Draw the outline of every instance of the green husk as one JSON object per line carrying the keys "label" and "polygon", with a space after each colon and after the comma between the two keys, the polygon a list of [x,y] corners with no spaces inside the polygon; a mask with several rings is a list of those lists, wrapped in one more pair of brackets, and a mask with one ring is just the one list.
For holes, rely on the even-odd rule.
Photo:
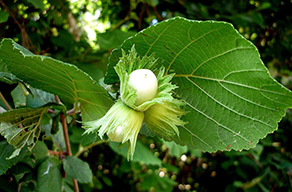
{"label": "green husk", "polygon": [[152,106],[144,113],[144,121],[149,129],[157,135],[167,140],[170,140],[174,135],[179,136],[179,133],[178,126],[182,126],[186,124],[186,122],[185,122],[180,119],[182,115],[186,114],[186,112],[181,107],[185,104],[180,101],[175,99],[174,98],[171,102],[167,101],[161,104],[159,103]]}
{"label": "green husk", "polygon": [[[133,109],[137,111],[146,111],[150,107],[155,104],[160,103],[167,101],[171,101],[173,98],[171,92],[174,89],[178,87],[169,83],[175,74],[164,75],[165,71],[165,67],[161,67],[158,71],[154,69],[157,64],[157,59],[155,59],[153,55],[145,56],[141,59],[138,55],[136,51],[134,45],[128,54],[122,50],[122,56],[120,60],[116,66],[115,65],[115,70],[118,75],[120,79],[120,88],[121,100],[126,104]],[[138,69],[149,69],[156,73],[156,77],[158,82],[158,90],[155,98],[150,101],[147,101],[138,106],[134,105],[137,97],[136,92],[133,88],[129,86],[129,75],[134,71]]]}
{"label": "green husk", "polygon": [[84,123],[84,128],[89,128],[83,134],[94,132],[98,132],[99,137],[102,139],[104,136],[104,134],[111,135],[109,134],[114,134],[115,130],[120,126],[124,127],[123,132],[123,138],[121,142],[122,144],[130,141],[130,145],[128,145],[128,159],[129,156],[133,157],[134,152],[137,138],[139,132],[144,118],[144,113],[136,111],[130,108],[126,105],[119,99],[102,118],[98,120]]}
{"label": "green husk", "polygon": [[[165,68],[160,66],[159,70],[156,69],[157,61],[153,55],[147,56],[139,57],[134,46],[133,46],[127,55],[122,49],[122,56],[115,68],[115,70],[120,79],[120,98],[110,109],[105,116],[98,120],[84,123],[84,127],[88,128],[84,133],[97,132],[100,137],[103,138],[105,133],[109,137],[111,141],[121,142],[121,144],[128,143],[128,159],[133,157],[138,134],[142,125],[143,120],[144,120],[148,128],[157,135],[167,140],[175,136],[179,135],[178,126],[182,126],[186,123],[179,118],[186,113],[182,110],[183,102],[173,98],[172,92],[177,86],[170,83],[174,75],[174,74],[165,75]],[[138,69],[149,69],[155,74],[158,82],[158,88],[156,96],[151,100],[136,106],[135,103],[137,97],[136,90],[129,86],[129,77],[131,73]]]}

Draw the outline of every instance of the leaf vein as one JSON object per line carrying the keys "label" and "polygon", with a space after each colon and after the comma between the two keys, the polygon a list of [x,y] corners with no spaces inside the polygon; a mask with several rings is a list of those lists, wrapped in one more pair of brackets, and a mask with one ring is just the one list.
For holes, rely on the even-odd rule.
{"label": "leaf vein", "polygon": [[222,53],[216,55],[212,57],[211,57],[200,64],[195,68],[191,74],[192,75],[200,68],[205,64],[213,60],[214,59],[218,58],[234,51],[239,50],[253,50],[253,48],[249,47],[235,47],[237,48],[230,49]]}
{"label": "leaf vein", "polygon": [[169,64],[166,70],[166,74],[167,74],[171,67],[174,62],[181,53],[194,43],[201,39],[202,38],[208,35],[209,34],[213,33],[213,32],[218,31],[223,28],[219,28],[217,29],[216,29],[209,31],[206,33],[193,40],[189,43],[175,55],[173,59]]}
{"label": "leaf vein", "polygon": [[254,121],[256,121],[269,127],[273,128],[274,127],[258,119],[253,118],[249,116],[248,116],[236,111],[225,105],[216,99],[208,93],[202,88],[194,82],[188,78],[187,78],[190,82],[198,88],[205,94],[214,101],[226,109],[238,115]]}
{"label": "leaf vein", "polygon": [[234,136],[237,136],[246,141],[249,142],[249,140],[245,137],[237,133],[231,129],[224,125],[218,122],[214,119],[206,114],[195,107],[193,106],[185,100],[183,99],[182,99],[186,104],[194,110],[196,111],[207,118],[208,119],[212,121],[219,126],[230,132],[234,134]]}

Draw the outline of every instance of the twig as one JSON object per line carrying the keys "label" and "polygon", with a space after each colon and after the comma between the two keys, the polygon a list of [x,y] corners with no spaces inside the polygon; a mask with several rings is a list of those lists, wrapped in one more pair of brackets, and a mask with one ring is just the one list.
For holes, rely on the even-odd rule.
{"label": "twig", "polygon": [[13,109],[11,107],[1,92],[0,93],[0,97],[7,109],[9,110]]}
{"label": "twig", "polygon": [[12,12],[8,7],[3,1],[4,0],[0,0],[0,2],[4,9],[5,8],[9,14],[13,19],[14,21],[20,29],[22,28],[21,24],[20,24]]}
{"label": "twig", "polygon": [[104,143],[109,142],[106,140],[102,140],[97,142],[96,142],[89,145],[85,147],[78,151],[75,155],[75,157],[79,157],[83,152],[87,151],[91,148],[93,148],[93,147],[101,144]]}
{"label": "twig", "polygon": [[61,121],[64,134],[64,136],[67,152],[68,156],[72,156],[71,146],[70,145],[68,133],[66,118],[63,112],[61,112],[60,115],[60,119]]}
{"label": "twig", "polygon": [[[66,118],[63,112],[60,113],[60,118],[63,130],[64,137],[65,141],[66,148],[67,150],[67,154],[68,156],[72,156],[72,153],[69,139],[67,125]],[[79,189],[77,180],[73,178],[73,182],[74,190],[75,192],[79,192]],[[58,96],[56,94],[55,98],[57,103],[60,104],[61,102]]]}
{"label": "twig", "polygon": [[23,182],[19,183],[18,188],[18,192],[21,192],[22,183]]}
{"label": "twig", "polygon": [[91,50],[93,49],[90,47],[89,47],[82,53],[81,57],[83,57]]}
{"label": "twig", "polygon": [[108,31],[114,31],[116,29],[125,22],[130,19],[130,15],[128,14],[125,18],[121,20],[113,27]]}
{"label": "twig", "polygon": [[156,7],[154,5],[153,10],[158,20],[163,21],[161,20],[165,20],[164,19],[159,13]]}
{"label": "twig", "polygon": [[[3,102],[8,110],[12,110],[11,106],[9,104],[1,92],[0,93],[0,97]],[[21,123],[17,126],[20,128],[23,128],[23,126]],[[22,129],[22,132],[27,132],[23,129]]]}
{"label": "twig", "polygon": [[253,160],[254,160],[257,165],[262,169],[264,169],[264,168],[260,161],[259,161],[250,153],[249,152],[248,157],[249,157]]}
{"label": "twig", "polygon": [[142,7],[142,9],[139,15],[138,28],[139,29],[143,28],[142,27],[142,21],[146,6],[146,3],[144,3]]}
{"label": "twig", "polygon": [[22,42],[22,46],[23,46],[28,49],[32,48],[33,51],[36,52],[35,48],[31,40],[26,31],[24,23],[24,21],[21,25],[14,14],[9,8],[3,1],[4,0],[0,0],[0,3],[4,9],[6,9],[9,14],[20,30],[21,32]]}
{"label": "twig", "polygon": [[61,151],[56,151],[48,150],[48,153],[52,155],[58,156],[62,155],[66,155],[68,153]]}
{"label": "twig", "polygon": [[55,114],[55,111],[51,109],[48,109],[47,112],[51,114]]}
{"label": "twig", "polygon": [[119,21],[116,25],[112,27],[109,31],[113,31],[123,24],[125,22],[131,18],[132,6],[130,6],[128,13],[125,18]]}
{"label": "twig", "polygon": [[67,111],[66,115],[69,116],[75,114],[75,107],[73,107],[73,108]]}

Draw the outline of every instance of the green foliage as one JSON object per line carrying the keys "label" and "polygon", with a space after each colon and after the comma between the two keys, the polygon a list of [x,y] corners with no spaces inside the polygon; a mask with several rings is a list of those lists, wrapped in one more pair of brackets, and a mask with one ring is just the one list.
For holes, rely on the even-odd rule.
{"label": "green foliage", "polygon": [[48,152],[48,150],[47,146],[44,142],[40,141],[37,141],[33,149],[32,148],[32,152],[34,156],[37,160],[41,159],[47,156]]}
{"label": "green foliage", "polygon": [[24,92],[22,86],[19,84],[11,93],[12,99],[13,97],[14,105],[15,107],[19,107],[27,105],[26,104],[26,98],[23,92]]}
{"label": "green foliage", "polygon": [[54,191],[57,192],[61,192],[62,190],[62,178],[60,170],[60,162],[57,158],[53,157],[50,157],[41,164],[38,169],[38,178],[37,182],[38,188],[40,192],[50,192]]}
{"label": "green foliage", "polygon": [[65,171],[68,175],[69,176],[74,178],[81,183],[90,183],[92,180],[92,172],[88,164],[88,163],[85,162],[75,157],[71,157],[69,156],[64,159],[64,169]]}
{"label": "green foliage", "polygon": [[[173,80],[179,88],[174,91],[176,96],[188,105],[185,110],[190,112],[183,119],[189,123],[179,130],[180,134],[176,142],[205,151],[229,150],[233,149],[237,150],[248,149],[255,146],[260,139],[277,129],[277,124],[285,113],[285,109],[292,106],[292,93],[272,79],[263,64],[255,47],[236,32],[231,25],[223,22],[200,22],[187,20],[177,17],[150,27],[124,42],[121,49],[130,50],[134,43],[139,55],[147,55],[155,53],[159,63],[166,67],[166,73],[175,73]],[[111,60],[110,64],[117,63],[115,55]]]}
{"label": "green foliage", "polygon": [[170,192],[174,189],[172,188],[178,184],[174,181],[168,178],[164,177],[160,177],[156,174],[150,174],[143,177],[143,181],[141,183],[141,189],[144,190],[150,189],[153,188],[156,190],[154,191],[163,192]]}
{"label": "green foliage", "polygon": [[80,101],[80,107],[83,114],[83,119],[84,121],[96,119],[104,114],[112,102],[104,89],[100,86],[86,74],[74,66],[48,57],[34,55],[30,52],[11,40],[7,39],[2,41],[0,49],[0,56],[5,64],[12,73],[29,83],[35,87],[58,95],[66,102],[77,105]]}
{"label": "green foliage", "polygon": [[[136,150],[133,157],[132,161],[140,162],[145,164],[148,165],[152,165],[161,166],[161,160],[155,156],[152,152],[139,141],[137,141],[136,146]],[[121,155],[126,158],[127,158],[127,147],[125,146],[119,146],[119,144],[117,143],[111,142],[110,145],[111,148],[117,153]]]}
{"label": "green foliage", "polygon": [[15,148],[15,150],[9,158],[10,159],[18,155],[22,149],[26,145],[33,145],[39,136],[41,131],[40,126],[40,122],[44,113],[47,111],[48,107],[44,107],[40,108],[32,109],[28,108],[16,109],[0,114],[0,134],[6,138],[9,144],[13,145]]}
{"label": "green foliage", "polygon": [[183,146],[179,145],[172,141],[171,142],[165,141],[162,142],[167,146],[167,147],[169,151],[169,153],[170,155],[175,157],[179,157],[183,154],[188,152],[188,150],[187,146]]}
{"label": "green foliage", "polygon": [[35,8],[40,8],[38,9],[44,10],[44,4],[42,0],[26,0],[30,3],[33,4]]}
{"label": "green foliage", "polygon": [[136,33],[134,32],[126,32],[118,30],[113,30],[115,31],[108,31],[104,33],[101,33],[97,35],[97,41],[100,46],[104,49],[108,49],[107,50],[119,47],[123,42],[126,39],[130,37]]}
{"label": "green foliage", "polygon": [[9,16],[8,12],[6,11],[1,11],[0,9],[0,23],[6,22],[8,20]]}
{"label": "green foliage", "polygon": [[19,156],[12,158],[10,158],[10,157],[14,150],[15,150],[13,146],[11,145],[6,141],[1,141],[0,144],[0,175],[4,174],[7,170],[17,163],[23,160],[23,159],[27,153],[27,151],[23,150],[25,151],[21,152]]}

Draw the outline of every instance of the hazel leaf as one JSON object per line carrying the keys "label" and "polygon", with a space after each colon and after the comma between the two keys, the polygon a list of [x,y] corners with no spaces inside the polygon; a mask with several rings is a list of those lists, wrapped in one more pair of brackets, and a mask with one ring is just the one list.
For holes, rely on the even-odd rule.
{"label": "hazel leaf", "polygon": [[28,108],[23,108],[11,110],[0,114],[0,134],[6,138],[9,144],[14,145],[15,149],[11,156],[7,158],[10,159],[18,155],[19,155],[20,151],[26,146],[24,145],[30,146],[34,146],[35,142],[38,138],[40,134],[41,130],[40,126],[40,122],[44,113],[47,111],[48,107],[42,107],[40,108],[34,108],[36,109]]}
{"label": "hazel leaf", "polygon": [[5,39],[1,42],[0,49],[0,56],[1,60],[0,65],[6,65],[8,69],[12,74],[33,86],[34,87],[58,95],[61,99],[61,100],[67,104],[75,104],[80,103],[80,107],[82,114],[82,120],[87,121],[96,119],[104,115],[109,108],[113,103],[113,102],[104,89],[98,84],[87,74],[75,66],[46,56],[35,55],[10,39]]}
{"label": "hazel leaf", "polygon": [[[182,119],[189,123],[179,128],[179,137],[173,140],[182,145],[187,145],[191,148],[212,152],[219,150],[240,150],[253,148],[262,138],[278,129],[277,124],[285,114],[286,109],[292,106],[292,93],[272,78],[269,74],[261,59],[258,51],[254,45],[237,32],[231,24],[225,22],[188,20],[180,17],[176,17],[149,27],[124,42],[120,48],[128,52],[134,44],[139,56],[155,54],[157,64],[166,67],[166,74],[175,73],[172,82],[179,87],[173,91],[175,96],[186,104],[185,111],[189,112]],[[116,58],[122,53],[119,48],[112,52],[109,62],[109,70],[104,82],[112,83],[118,80],[111,68],[117,63]]]}

